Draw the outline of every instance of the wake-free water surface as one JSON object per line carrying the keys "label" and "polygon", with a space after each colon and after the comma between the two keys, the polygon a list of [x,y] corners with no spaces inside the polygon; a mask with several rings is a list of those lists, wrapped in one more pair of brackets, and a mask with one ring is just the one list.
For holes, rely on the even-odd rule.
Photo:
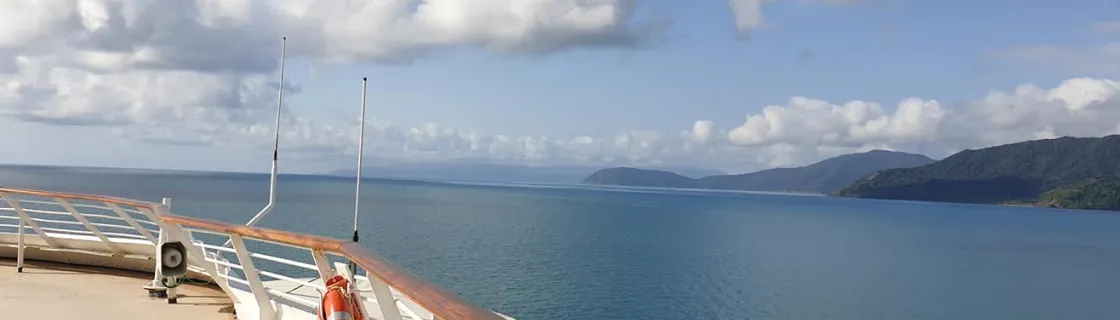
{"label": "wake-free water surface", "polygon": [[[1030,208],[833,198],[829,197],[669,190],[647,191],[589,187],[545,187],[453,184],[369,179],[363,187],[362,244],[423,277],[484,306],[522,320],[547,319],[1120,319],[1120,272],[1120,214]],[[1,167],[0,186],[111,195],[155,201],[169,195],[174,213],[243,224],[267,202],[268,175],[249,174],[173,173],[97,169]],[[277,208],[259,226],[350,239],[354,181],[346,177],[280,176]],[[284,269],[283,265],[257,263],[260,268]]]}

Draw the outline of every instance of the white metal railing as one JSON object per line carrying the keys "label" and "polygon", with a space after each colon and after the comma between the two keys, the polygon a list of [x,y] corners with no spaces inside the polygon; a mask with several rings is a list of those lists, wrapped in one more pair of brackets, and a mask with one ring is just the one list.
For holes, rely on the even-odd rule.
{"label": "white metal railing", "polygon": [[[15,242],[0,236],[0,245],[13,244],[17,247],[17,270],[23,270],[26,247],[107,252],[116,255],[138,255],[149,258],[157,258],[156,248],[164,241],[179,241],[187,247],[190,270],[204,275],[223,290],[235,304],[240,319],[314,319],[321,292],[325,290],[323,280],[340,273],[355,283],[364,302],[361,306],[377,313],[362,312],[370,318],[392,320],[447,319],[511,319],[470,304],[439,288],[421,281],[405,271],[358,247],[333,239],[253,227],[232,225],[170,214],[169,198],[163,204],[129,199],[20,189],[0,188],[0,235],[15,233]],[[252,251],[246,242],[292,249],[303,258],[293,258]],[[365,274],[351,274],[345,262],[355,262]],[[159,284],[162,277],[157,266],[152,264],[154,276],[153,285]],[[175,293],[173,288],[168,290],[169,301],[174,302]],[[36,236],[40,240],[29,244],[27,236]],[[257,263],[276,266],[267,271]],[[342,258],[332,264],[327,256]],[[227,240],[233,247],[220,245]]]}

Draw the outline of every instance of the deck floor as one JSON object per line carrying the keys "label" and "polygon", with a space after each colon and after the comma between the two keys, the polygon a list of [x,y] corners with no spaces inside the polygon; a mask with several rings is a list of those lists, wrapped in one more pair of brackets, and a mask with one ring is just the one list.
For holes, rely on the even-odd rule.
{"label": "deck floor", "polygon": [[184,319],[216,319],[227,320],[236,318],[233,314],[233,305],[226,295],[216,288],[187,284],[178,287],[178,304],[169,304],[165,300],[151,299],[142,287],[151,281],[151,274],[98,267],[89,267],[37,261],[25,261],[24,273],[17,273],[14,259],[0,258],[0,312],[3,319],[114,319],[162,319],[167,320]]}

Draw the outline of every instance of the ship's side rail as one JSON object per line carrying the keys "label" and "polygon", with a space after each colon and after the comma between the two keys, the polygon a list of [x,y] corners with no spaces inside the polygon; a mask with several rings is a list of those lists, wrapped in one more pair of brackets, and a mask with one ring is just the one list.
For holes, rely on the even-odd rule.
{"label": "ship's side rail", "polygon": [[[426,281],[356,243],[307,234],[220,222],[172,214],[168,204],[113,197],[0,187],[0,245],[15,245],[17,252],[17,267],[22,268],[26,249],[47,250],[74,250],[101,252],[115,257],[128,255],[146,257],[149,270],[155,270],[156,246],[165,241],[179,241],[186,246],[191,271],[204,275],[223,289],[235,303],[239,319],[313,319],[320,292],[325,289],[322,280],[340,274],[356,282],[367,315],[374,319],[510,319],[502,315],[474,304],[441,287]],[[254,250],[265,246],[282,247],[291,253],[283,257],[268,250]]]}

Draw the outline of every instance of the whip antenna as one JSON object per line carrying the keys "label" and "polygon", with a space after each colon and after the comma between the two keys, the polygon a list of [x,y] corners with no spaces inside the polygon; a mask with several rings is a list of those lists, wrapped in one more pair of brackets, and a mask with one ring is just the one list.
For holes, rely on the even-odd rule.
{"label": "whip antenna", "polygon": [[[362,128],[358,129],[357,142],[357,180],[354,184],[354,243],[357,243],[357,213],[361,210],[362,200],[362,154],[365,149],[365,77],[362,77]],[[351,274],[357,275],[357,267],[352,260],[349,264],[349,270],[351,270]]]}
{"label": "whip antenna", "polygon": [[[277,181],[278,146],[280,135],[281,113],[284,84],[284,77],[286,53],[286,37],[282,37],[282,48],[279,86],[276,113],[276,117],[274,139],[274,147],[270,175],[269,200],[266,206],[249,221],[245,224],[250,226],[256,223],[274,208],[276,195],[275,189]],[[228,246],[232,241],[232,239],[227,241],[223,246]]]}
{"label": "whip antenna", "polygon": [[360,199],[362,171],[364,144],[364,135],[366,115],[366,93],[367,79],[363,77],[362,82],[361,115],[361,120],[359,134],[359,144],[357,170],[355,197],[355,204],[353,222],[353,242],[359,242],[358,225],[358,217],[360,209]]}

